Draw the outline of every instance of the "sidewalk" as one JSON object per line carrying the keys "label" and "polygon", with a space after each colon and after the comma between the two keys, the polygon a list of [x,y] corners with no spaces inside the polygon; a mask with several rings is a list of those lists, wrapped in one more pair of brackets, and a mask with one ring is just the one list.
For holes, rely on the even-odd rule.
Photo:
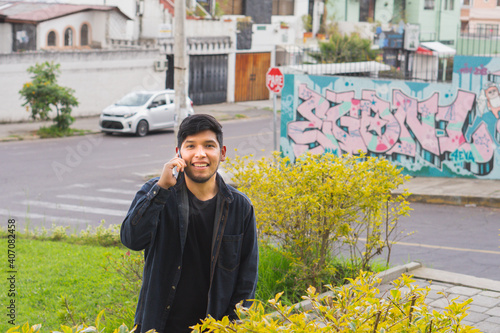
{"label": "sidewalk", "polygon": [[[272,100],[263,100],[261,101],[255,101],[232,103],[226,103],[207,105],[194,106],[195,113],[205,113],[213,115],[220,121],[243,119],[262,117],[273,117],[273,104]],[[50,126],[54,123],[51,121],[31,121],[29,122],[0,124],[0,142],[14,141],[23,140],[38,139],[35,133],[41,126]],[[100,133],[99,122],[99,116],[93,116],[76,118],[74,123],[70,126],[73,128],[87,131],[90,133]],[[279,102],[277,102],[277,109],[281,108]]]}
{"label": "sidewalk", "polygon": [[[377,277],[381,279],[381,283],[377,287],[380,291],[379,296],[382,297],[390,290],[395,287],[390,283],[402,275],[402,274],[411,275],[415,281],[412,285],[424,288],[429,286],[430,290],[426,298],[425,303],[431,311],[435,310],[439,312],[443,312],[445,307],[453,300],[461,302],[471,298],[473,300],[466,312],[468,314],[460,324],[472,326],[484,333],[496,333],[500,332],[500,282],[423,267],[418,262],[410,262],[412,263],[395,267],[377,274]],[[311,305],[309,301],[303,301],[298,305],[305,310],[311,309]],[[406,287],[400,290],[403,293],[410,291]],[[322,295],[326,296],[331,292],[328,292]]]}
{"label": "sidewalk", "polygon": [[[379,288],[382,292],[391,288],[390,282],[405,272],[415,277],[417,286],[430,286],[431,291],[427,299],[428,305],[436,309],[442,309],[448,304],[445,296],[437,293],[442,291],[450,300],[458,296],[460,300],[473,298],[466,320],[467,324],[472,325],[486,333],[500,333],[500,282],[496,281],[422,267],[417,263],[412,263],[396,267],[382,273],[383,281]],[[413,202],[455,205],[473,205],[500,208],[500,180],[487,180],[456,178],[436,178],[414,177],[404,185],[412,194],[408,199]],[[196,113],[206,113],[211,114],[221,121],[244,119],[273,116],[273,100],[258,101],[197,106],[194,107]],[[0,124],[0,142],[21,140],[37,139],[34,133],[40,126],[50,126],[52,122]],[[99,133],[98,116],[78,118],[72,127],[89,131],[89,133]],[[278,101],[277,108],[281,106]]]}

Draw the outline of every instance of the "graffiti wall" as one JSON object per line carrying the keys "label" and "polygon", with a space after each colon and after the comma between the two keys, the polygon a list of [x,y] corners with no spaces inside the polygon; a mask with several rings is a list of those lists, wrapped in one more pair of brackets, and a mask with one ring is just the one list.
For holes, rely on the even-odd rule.
{"label": "graffiti wall", "polygon": [[329,152],[339,155],[365,153],[369,155],[386,158],[403,167],[406,173],[417,176],[466,177],[500,179],[500,58],[474,57],[458,57],[454,59],[453,83],[448,84],[377,80],[353,77],[336,77],[293,75],[286,75],[281,102],[281,151],[293,160],[307,151],[317,154]]}

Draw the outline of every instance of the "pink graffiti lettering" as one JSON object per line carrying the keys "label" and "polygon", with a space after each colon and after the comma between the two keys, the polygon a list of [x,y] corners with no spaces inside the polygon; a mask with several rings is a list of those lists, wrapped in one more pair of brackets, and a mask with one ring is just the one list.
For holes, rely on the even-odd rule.
{"label": "pink graffiti lettering", "polygon": [[460,69],[460,73],[462,73],[466,74],[471,73],[473,72],[473,68],[472,67],[468,67],[468,65],[469,64],[465,63],[464,67]]}
{"label": "pink graffiti lettering", "polygon": [[458,71],[463,74],[469,74],[485,76],[488,75],[488,69],[482,64],[478,67],[472,68],[474,67],[468,67],[468,65],[469,64],[465,63],[463,68],[462,68]]}
{"label": "pink graffiti lettering", "polygon": [[376,96],[375,91],[365,91],[362,92],[362,99],[361,103],[365,105],[362,116],[360,131],[364,141],[370,151],[377,153],[384,153],[391,149],[396,144],[401,132],[399,123],[390,110],[390,103],[382,100]]}
{"label": "pink graffiti lettering", "polygon": [[[337,93],[327,90],[326,95],[327,100],[337,105],[330,108],[327,112],[326,116],[327,120],[331,122],[332,126],[332,133],[339,144],[341,150],[350,154],[354,154],[360,151],[367,153],[366,145],[365,145],[360,133],[360,115],[359,100],[354,99],[354,92],[347,92]],[[356,150],[351,150],[351,147],[355,148]]]}
{"label": "pink graffiti lettering", "polygon": [[[464,168],[475,174],[484,175],[492,171],[495,144],[484,123],[477,127],[468,143],[465,135],[475,116],[475,94],[459,90],[453,103],[443,106],[438,106],[439,94],[435,93],[426,100],[419,101],[394,88],[392,95],[392,104],[379,98],[374,90],[362,90],[361,99],[355,99],[353,91],[337,93],[327,89],[325,97],[308,88],[306,84],[300,84],[299,89],[299,96],[302,101],[297,108],[297,120],[287,123],[287,134],[290,139],[294,154],[298,156],[307,151],[314,153],[332,152],[339,155],[343,153],[354,154],[361,152],[397,159],[402,155],[413,159],[418,156],[435,167],[441,168],[444,160],[462,163]],[[500,119],[496,125],[498,139],[500,139]]]}
{"label": "pink graffiti lettering", "polygon": [[477,67],[475,68],[474,75],[479,75],[483,76],[488,75],[488,69],[481,64],[479,68]]}

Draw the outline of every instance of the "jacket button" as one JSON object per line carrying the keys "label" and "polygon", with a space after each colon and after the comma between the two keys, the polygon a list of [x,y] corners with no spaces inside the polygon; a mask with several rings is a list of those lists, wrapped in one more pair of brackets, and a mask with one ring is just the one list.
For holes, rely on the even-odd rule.
{"label": "jacket button", "polygon": [[167,305],[167,310],[171,309],[170,308],[170,304],[168,307]]}
{"label": "jacket button", "polygon": [[175,290],[176,289],[175,286],[172,286],[172,289]]}
{"label": "jacket button", "polygon": [[178,270],[182,269],[181,268],[181,266],[178,266]]}

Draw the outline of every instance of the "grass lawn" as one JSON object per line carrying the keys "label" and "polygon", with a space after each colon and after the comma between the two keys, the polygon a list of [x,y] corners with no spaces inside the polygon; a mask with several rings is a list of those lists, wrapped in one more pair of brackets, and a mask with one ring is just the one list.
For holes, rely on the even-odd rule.
{"label": "grass lawn", "polygon": [[[127,271],[120,260],[127,251],[124,247],[74,244],[74,242],[43,240],[17,237],[15,245],[15,297],[8,296],[10,285],[8,278],[13,273],[7,273],[10,264],[7,257],[8,238],[0,238],[0,242],[4,244],[4,250],[0,252],[0,262],[3,266],[0,287],[0,332],[6,332],[10,327],[7,307],[14,298],[16,307],[16,325],[22,325],[28,322],[32,325],[42,323],[42,332],[59,331],[61,324],[72,326],[84,322],[88,325],[92,325],[100,310],[106,309],[105,320],[102,324],[106,327],[105,333],[110,333],[124,322],[131,330],[140,285],[136,285],[137,292],[125,291],[124,286],[131,287],[131,283],[118,273],[117,269],[128,276],[134,275],[132,271]],[[284,290],[283,301],[290,304],[301,300],[299,295],[293,295],[294,279],[284,277],[290,267],[290,262],[280,251],[269,245],[260,244],[259,279],[256,297],[265,303],[277,293]],[[73,318],[70,317],[61,296],[65,296],[68,300]],[[140,253],[124,257],[140,262]],[[344,274],[351,275],[355,272],[340,272],[339,281],[344,281]],[[85,241],[85,237],[76,240]],[[135,269],[142,269],[140,264]],[[374,267],[378,272],[381,267]],[[114,259],[112,264],[108,257]]]}
{"label": "grass lawn", "polygon": [[[21,325],[29,321],[30,325],[41,323],[43,333],[59,329],[62,322],[58,313],[64,310],[60,297],[64,295],[68,297],[73,308],[77,322],[84,318],[87,324],[91,324],[101,309],[117,308],[124,303],[127,307],[135,306],[135,295],[128,295],[122,288],[123,279],[114,271],[105,269],[107,262],[107,254],[117,258],[126,252],[125,248],[78,245],[62,242],[35,240],[16,238],[16,254],[15,263],[16,267],[15,282],[16,325]],[[0,333],[13,326],[8,323],[7,311],[6,307],[12,298],[7,296],[10,286],[8,279],[7,239],[0,239],[5,244],[0,256],[3,267],[0,288],[0,300],[1,308]],[[66,325],[74,326],[71,320]],[[130,326],[134,323],[125,323]]]}

